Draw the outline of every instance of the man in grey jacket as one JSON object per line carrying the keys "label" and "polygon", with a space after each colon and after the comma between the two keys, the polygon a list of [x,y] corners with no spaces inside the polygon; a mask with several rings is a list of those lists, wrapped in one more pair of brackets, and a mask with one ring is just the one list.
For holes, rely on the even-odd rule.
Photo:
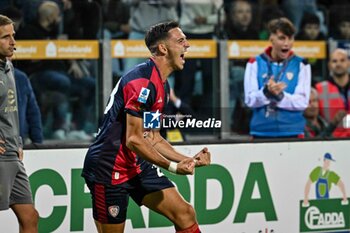
{"label": "man in grey jacket", "polygon": [[21,233],[38,233],[38,213],[34,207],[28,177],[25,171],[22,161],[23,157],[22,140],[19,134],[18,108],[15,82],[14,77],[14,70],[12,65],[8,58],[12,57],[15,48],[14,31],[13,21],[4,15],[0,15],[0,104],[0,211],[11,208],[15,214],[18,220]]}

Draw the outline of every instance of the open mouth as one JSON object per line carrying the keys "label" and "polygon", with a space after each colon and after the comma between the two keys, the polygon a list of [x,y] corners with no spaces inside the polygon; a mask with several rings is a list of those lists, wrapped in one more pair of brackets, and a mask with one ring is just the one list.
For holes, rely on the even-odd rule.
{"label": "open mouth", "polygon": [[185,54],[184,53],[180,55],[180,58],[184,64],[185,62]]}
{"label": "open mouth", "polygon": [[287,53],[289,52],[289,49],[282,49],[282,51],[281,49],[282,53],[286,54]]}

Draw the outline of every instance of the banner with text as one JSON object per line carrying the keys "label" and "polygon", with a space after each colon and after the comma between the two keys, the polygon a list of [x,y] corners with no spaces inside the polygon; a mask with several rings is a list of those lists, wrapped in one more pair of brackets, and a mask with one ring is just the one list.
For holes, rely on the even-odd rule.
{"label": "banner with text", "polygon": [[[263,52],[270,43],[269,41],[260,41],[239,40],[235,41],[228,41],[228,55],[229,59],[244,59],[256,56]],[[326,58],[326,41],[295,41],[292,50],[299,56],[306,58],[315,58],[322,59]]]}
{"label": "banner with text", "polygon": [[[310,232],[350,232],[349,217],[350,208],[348,196],[350,192],[350,158],[347,153],[350,149],[349,141],[318,142],[270,143],[206,145],[212,153],[212,166],[197,168],[194,176],[183,176],[166,173],[175,184],[184,198],[194,206],[202,232],[241,233],[270,233],[282,232],[287,233]],[[90,195],[80,175],[86,149],[59,149],[55,150],[33,150],[25,151],[25,165],[30,178],[35,204],[40,214],[39,232],[54,232],[58,233],[79,232],[96,232],[92,216]],[[174,232],[172,224],[165,218],[143,207],[139,207],[130,201],[125,232],[153,233]],[[1,232],[12,233],[19,232],[15,216],[9,211],[1,211],[0,215],[1,223]],[[176,146],[177,150],[187,155],[194,155],[204,147],[196,144],[196,146]]]}
{"label": "banner with text", "polygon": [[[111,56],[114,58],[134,58],[149,57],[150,53],[145,44],[144,40],[111,40]],[[186,53],[185,58],[217,58],[217,48],[216,41],[212,40],[189,40],[190,46],[188,49],[188,53]]]}
{"label": "banner with text", "polygon": [[16,50],[13,57],[15,59],[73,59],[95,59],[99,58],[99,48],[98,41],[88,40],[20,40],[16,42]]}

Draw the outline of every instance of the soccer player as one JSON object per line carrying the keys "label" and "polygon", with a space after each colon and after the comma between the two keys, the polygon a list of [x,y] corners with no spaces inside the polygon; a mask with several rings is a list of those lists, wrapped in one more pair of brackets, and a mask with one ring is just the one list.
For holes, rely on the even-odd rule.
{"label": "soccer player", "polygon": [[151,53],[151,59],[137,66],[121,78],[113,90],[105,110],[104,118],[95,141],[90,147],[86,156],[82,175],[85,179],[92,195],[93,207],[93,215],[99,233],[105,233],[109,232],[118,233],[124,231],[129,195],[139,205],[143,205],[165,216],[174,223],[176,232],[183,233],[200,233],[193,207],[182,198],[172,183],[161,172],[158,167],[167,169],[171,172],[184,175],[193,174],[195,166],[204,166],[210,164],[210,153],[206,147],[192,158],[178,152],[160,136],[159,130],[145,130],[143,126],[143,112],[152,112],[155,119],[158,118],[169,98],[169,86],[166,78],[174,71],[183,69],[185,61],[184,57],[189,45],[186,37],[176,22],[166,22],[152,26],[146,34],[145,42]]}
{"label": "soccer player", "polygon": [[11,208],[17,217],[19,224],[20,233],[38,233],[38,213],[35,209],[33,203],[29,180],[24,168],[22,161],[23,157],[22,142],[19,132],[18,107],[14,75],[14,70],[12,64],[8,58],[12,57],[15,46],[15,42],[14,35],[15,35],[13,21],[4,15],[0,15],[0,93],[0,211]]}

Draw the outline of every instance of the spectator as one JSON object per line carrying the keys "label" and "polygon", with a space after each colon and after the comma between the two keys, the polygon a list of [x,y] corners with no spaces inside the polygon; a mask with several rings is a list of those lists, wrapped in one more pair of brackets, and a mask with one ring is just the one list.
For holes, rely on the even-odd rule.
{"label": "spectator", "polygon": [[36,18],[38,13],[38,9],[40,5],[44,0],[32,0],[30,1],[22,0],[20,4],[19,3],[19,8],[22,11],[25,24],[30,23],[32,23],[36,21]]}
{"label": "spectator", "polygon": [[18,110],[20,129],[20,135],[25,143],[29,138],[32,143],[43,143],[43,135],[41,119],[41,114],[31,85],[29,79],[25,73],[15,68],[14,73],[15,77],[17,94],[18,106]]}
{"label": "spectator", "polygon": [[348,34],[347,31],[348,25],[350,24],[350,20],[349,13],[350,7],[348,3],[342,3],[338,1],[336,1],[328,6],[329,11],[329,25],[328,30],[329,28],[329,34],[332,39],[342,39],[343,36],[340,34]]}
{"label": "spectator", "polygon": [[252,23],[252,18],[253,11],[252,6],[249,1],[243,0],[238,1],[231,2],[231,7],[229,7],[228,15],[226,16],[225,25],[225,31],[227,34],[227,38],[233,40],[251,40],[258,39],[258,31],[254,27]]}
{"label": "spectator", "polygon": [[[213,39],[215,26],[218,22],[218,10],[222,4],[221,0],[216,1],[212,0],[195,1],[187,0],[183,0],[181,3],[181,13],[180,24],[188,39]],[[194,91],[196,74],[201,74],[202,85],[201,96],[201,101],[202,111],[208,112],[208,108],[212,108],[213,90],[212,59],[199,59],[189,59],[186,61],[186,65],[183,70],[176,73],[175,76],[175,83],[174,90],[182,101],[192,106],[192,96]]]}
{"label": "spectator", "polygon": [[[38,97],[39,104],[41,108],[44,118],[43,123],[47,117],[45,107],[53,107],[54,114],[53,115],[52,137],[56,139],[66,140],[66,133],[70,130],[70,126],[67,122],[69,110],[69,104],[68,100],[72,97],[78,99],[79,104],[73,110],[73,120],[76,124],[76,132],[72,132],[73,138],[87,140],[92,138],[85,133],[84,129],[89,113],[94,105],[94,100],[90,97],[94,97],[95,87],[95,79],[89,76],[89,73],[82,69],[81,62],[74,60],[65,61],[63,60],[36,60],[34,61],[22,61],[17,63],[24,71],[30,75],[34,90]],[[38,19],[36,23],[26,25],[23,30],[18,32],[18,38],[27,40],[48,39],[59,39],[58,28],[61,18],[59,8],[55,2],[49,1],[45,1],[40,6],[38,10]],[[54,97],[55,101],[50,102],[50,97]],[[49,105],[54,104],[54,106]]]}
{"label": "spectator", "polygon": [[304,112],[304,116],[306,120],[305,135],[305,137],[312,137],[327,138],[332,137],[333,132],[336,128],[338,124],[343,118],[346,114],[346,112],[342,110],[337,113],[332,122],[327,122],[321,115],[320,117],[319,113],[318,94],[316,89],[312,88],[311,89],[310,98],[308,107],[306,108]]}
{"label": "spectator", "polygon": [[[66,122],[66,118],[68,114],[68,97],[70,86],[70,82],[67,76],[63,73],[59,71],[65,70],[65,62],[61,60],[25,60],[17,62],[20,69],[21,69],[31,77],[31,81],[42,113],[44,127],[46,124],[49,111],[47,110],[52,108],[53,112],[52,116],[53,118],[52,127],[49,131],[49,135],[55,139],[65,139],[65,134],[68,129]],[[48,0],[47,2],[41,4],[38,10],[38,17],[35,22],[26,24],[24,28],[17,33],[17,38],[27,40],[54,39],[58,38],[59,25],[61,18],[59,8],[57,4]],[[50,101],[53,97],[56,101]]]}
{"label": "spectator", "polygon": [[[248,1],[242,0],[240,1],[235,1],[231,3],[228,9],[228,13],[226,17],[225,27],[225,31],[228,39],[233,40],[252,40],[259,39],[258,31],[254,28],[252,18],[253,20],[253,12],[252,5]],[[247,114],[247,109],[244,105],[244,91],[242,90],[244,75],[245,65],[248,59],[236,59],[234,60],[230,60],[230,108],[233,109],[231,121],[232,130],[236,132],[241,134],[246,132],[246,128],[248,128],[247,121],[239,117]]]}
{"label": "spectator", "polygon": [[77,1],[67,0],[59,0],[63,3],[62,10],[64,16],[63,19],[63,33],[66,34],[69,39],[95,39],[100,38],[99,32],[102,32],[102,9],[99,2],[95,0],[81,0]]}
{"label": "spectator", "polygon": [[310,13],[305,13],[303,16],[300,26],[300,32],[296,35],[296,39],[299,40],[324,40],[326,39],[325,35],[321,32],[320,27],[320,21],[317,15]]}
{"label": "spectator", "polygon": [[[104,38],[109,39],[127,39],[131,30],[129,25],[130,13],[129,5],[125,4],[122,0],[109,0],[104,10]],[[124,59],[116,59],[115,57],[112,61],[112,71],[113,77],[119,78],[121,76],[124,69]]]}
{"label": "spectator", "polygon": [[282,18],[273,20],[269,23],[270,38],[271,46],[266,49],[264,53],[254,58],[251,58],[247,64],[244,81],[245,101],[248,107],[252,108],[252,117],[250,125],[250,134],[255,138],[299,137],[304,135],[305,120],[302,113],[308,104],[310,92],[311,72],[310,66],[303,59],[292,52],[292,47],[294,40],[295,29],[292,23],[286,18]]}
{"label": "spectator", "polygon": [[[320,31],[320,21],[317,15],[309,13],[305,13],[302,19],[300,27],[300,31],[296,36],[296,40],[325,40],[326,38],[324,34]],[[308,63],[311,65],[313,77],[312,78],[312,82],[313,84],[320,81],[323,81],[323,61],[319,59],[312,58],[308,58]]]}
{"label": "spectator", "polygon": [[129,18],[130,20],[130,10],[128,5],[126,4],[121,0],[109,0],[104,10],[104,24],[103,22],[104,28],[106,33],[109,34],[108,38],[116,39],[127,38],[128,35],[130,31]]}
{"label": "spectator", "polygon": [[320,115],[324,118],[329,122],[334,121],[339,111],[346,111],[347,115],[342,122],[339,123],[333,134],[334,137],[350,137],[350,123],[349,119],[350,107],[350,98],[349,94],[350,88],[350,82],[348,70],[349,68],[349,62],[348,55],[346,51],[342,49],[335,49],[331,54],[329,60],[328,67],[330,72],[330,76],[328,80],[317,83],[315,86],[319,96]]}
{"label": "spectator", "polygon": [[[317,5],[316,0],[282,0],[281,4],[287,16],[292,22],[297,27],[299,27],[302,17],[305,12],[316,14],[317,10]],[[297,28],[297,31],[299,31],[299,28]]]}
{"label": "spectator", "polygon": [[269,38],[269,34],[268,25],[271,20],[277,19],[285,16],[284,12],[277,6],[275,5],[269,5],[265,7],[263,7],[261,15],[261,28],[259,34],[259,39],[262,40],[268,40]]}
{"label": "spectator", "polygon": [[[336,26],[336,30],[334,35],[333,38],[333,39],[338,40],[350,40],[350,17],[347,11],[347,14],[344,14],[343,17],[339,17],[339,20]],[[348,9],[350,9],[349,7]]]}
{"label": "spectator", "polygon": [[[172,20],[177,21],[178,19],[178,15],[176,10],[177,4],[177,0],[123,0],[128,4],[130,8],[131,13],[129,22],[131,30],[129,34],[129,40],[143,40],[146,32],[150,26],[155,24],[159,22]],[[135,65],[144,61],[144,59],[134,58],[128,58],[125,62],[125,71],[127,71],[134,67]]]}

